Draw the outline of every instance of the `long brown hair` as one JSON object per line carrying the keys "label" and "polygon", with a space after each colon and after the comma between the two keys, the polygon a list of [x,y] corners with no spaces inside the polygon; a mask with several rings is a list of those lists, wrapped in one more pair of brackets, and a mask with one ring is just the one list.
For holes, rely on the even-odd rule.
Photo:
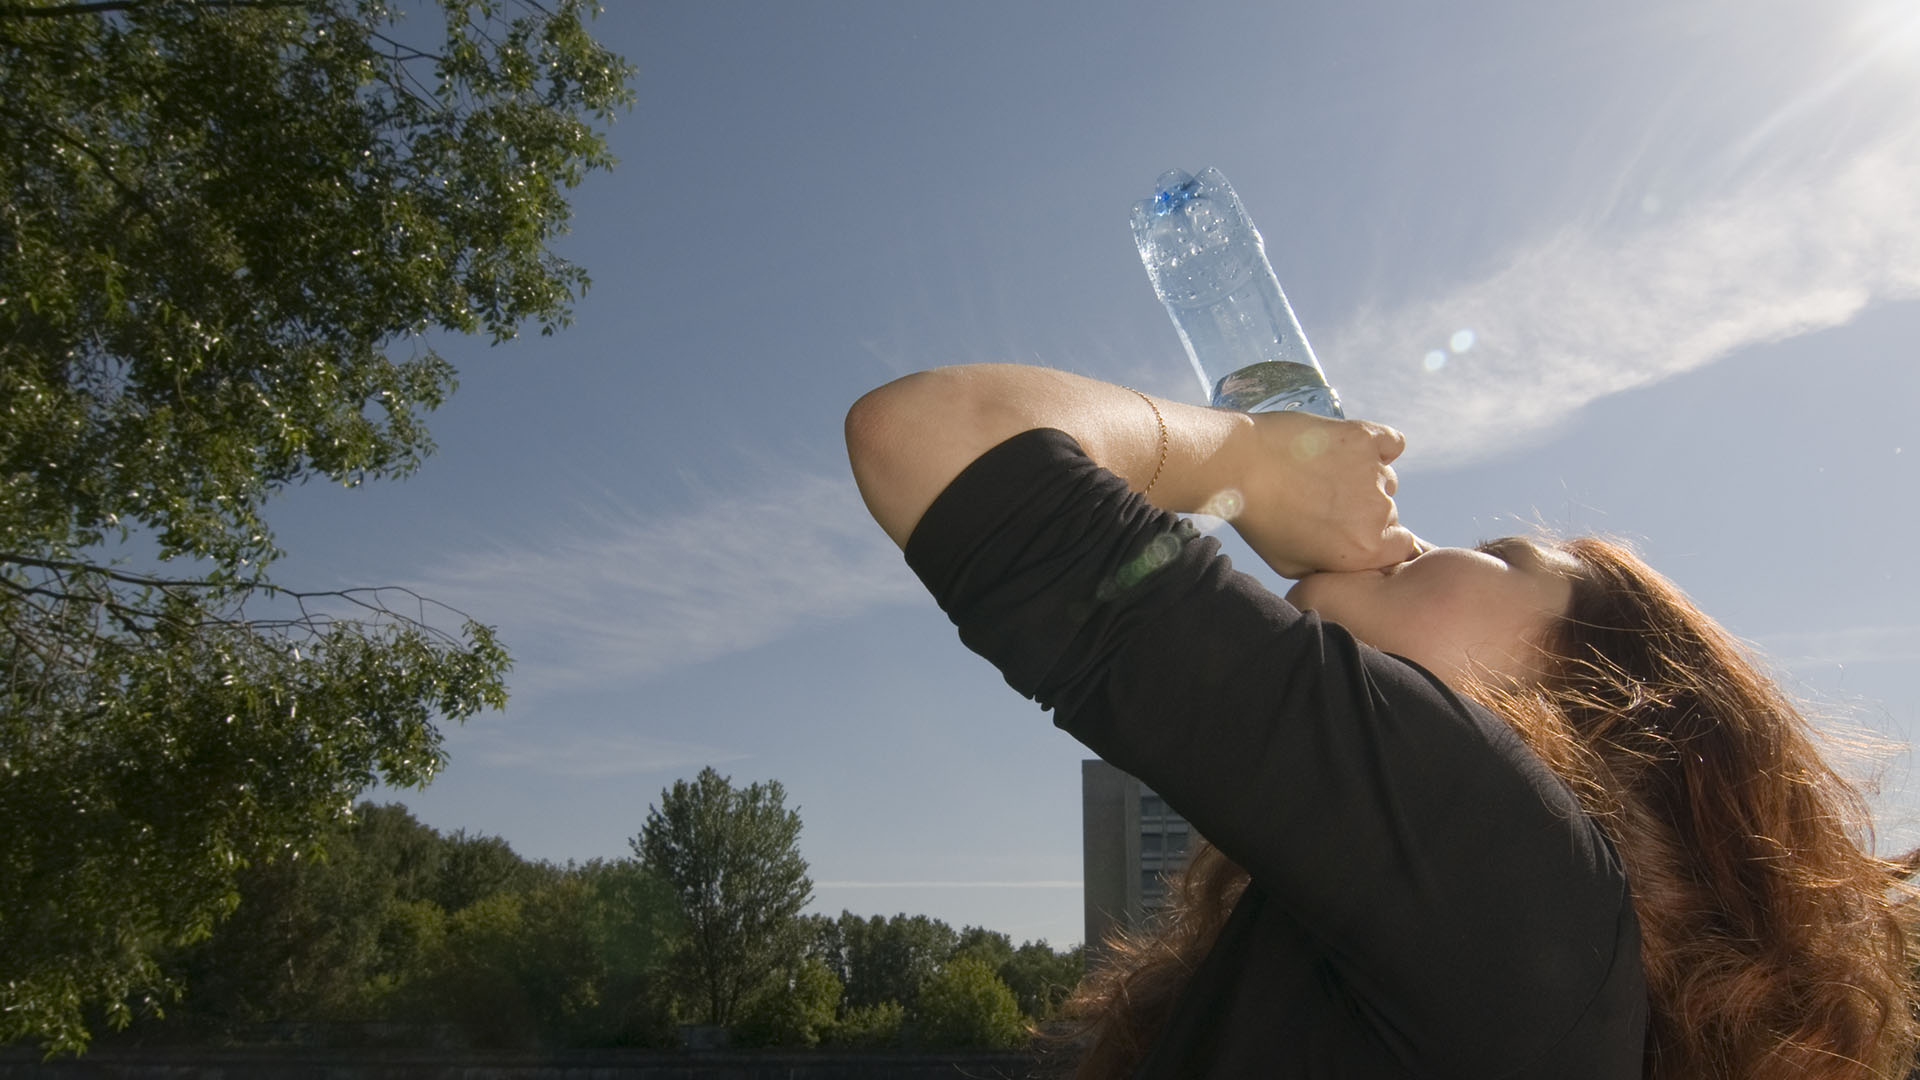
{"label": "long brown hair", "polygon": [[[1466,692],[1505,718],[1572,789],[1614,843],[1626,868],[1641,929],[1651,1017],[1645,1069],[1647,1080],[1859,1080],[1907,1075],[1920,1034],[1913,1010],[1915,979],[1907,946],[1911,863],[1873,856],[1869,813],[1859,790],[1828,765],[1803,715],[1738,642],[1623,546],[1593,538],[1555,544],[1582,564],[1568,611],[1542,646],[1544,677],[1534,686],[1474,684]],[[1211,946],[1248,879],[1245,871],[1203,843],[1178,881],[1169,908],[1144,930],[1119,934],[1068,1004],[1087,1026],[1090,1045],[1077,1074],[1086,1078],[1124,1075],[1143,1057],[1190,973]]]}

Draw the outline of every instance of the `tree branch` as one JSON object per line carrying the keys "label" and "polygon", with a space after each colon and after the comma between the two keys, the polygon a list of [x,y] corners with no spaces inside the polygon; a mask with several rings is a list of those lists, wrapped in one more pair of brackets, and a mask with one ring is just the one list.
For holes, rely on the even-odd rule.
{"label": "tree branch", "polygon": [[143,193],[131,187],[117,176],[111,164],[87,142],[52,124],[7,110],[8,114],[47,133],[57,140],[71,146],[92,160],[106,178],[124,197],[150,215],[154,210]]}
{"label": "tree branch", "polygon": [[[15,553],[0,552],[0,563],[10,563],[58,572],[92,573],[118,582],[146,587],[174,587],[207,589],[226,588],[215,583],[197,579],[168,579],[155,576],[130,574],[95,564],[76,561],[39,558]],[[277,590],[276,586],[262,585],[266,590]]]}
{"label": "tree branch", "polygon": [[[156,6],[151,0],[96,0],[96,2],[71,3],[46,7],[0,6],[0,18],[60,17],[121,12],[132,12]],[[307,7],[313,0],[188,0],[189,6],[222,10],[229,9]]]}
{"label": "tree branch", "polygon": [[[225,626],[264,630],[284,630],[297,626],[316,631],[336,621],[335,615],[308,610],[309,601],[341,601],[374,616],[395,620],[449,643],[459,639],[427,621],[426,606],[431,605],[469,622],[475,621],[470,614],[402,586],[373,586],[340,590],[300,591],[264,582],[234,584],[194,579],[179,579],[129,573],[94,564],[0,552],[0,562],[47,571],[65,588],[65,574],[92,574],[120,584],[157,589],[164,593],[224,593],[236,590],[244,594],[229,610],[237,617],[208,619],[192,625],[202,627]],[[169,621],[162,612],[127,606],[107,597],[54,592],[0,577],[0,585],[20,593],[36,594],[69,602],[97,604],[118,615]],[[246,598],[256,593],[294,603],[300,611],[300,618],[249,620],[244,613]],[[413,600],[420,608],[416,616],[409,616],[390,607],[382,594],[397,593]]]}
{"label": "tree branch", "polygon": [[[22,596],[41,596],[61,603],[94,606],[114,616],[115,620],[127,632],[144,636],[152,632],[151,628],[140,625],[139,620],[144,619],[156,622],[171,622],[183,626],[208,624],[186,624],[169,618],[163,614],[124,605],[105,596],[77,594],[35,586],[23,585],[0,577],[0,586]],[[87,640],[99,639],[97,620],[95,628],[84,636]],[[44,616],[51,618],[52,613],[36,608]]]}
{"label": "tree branch", "polygon": [[388,59],[403,63],[409,60],[426,59],[444,63],[448,57],[435,53],[423,51],[377,31],[369,31],[369,36],[391,47],[395,52],[386,55]]}

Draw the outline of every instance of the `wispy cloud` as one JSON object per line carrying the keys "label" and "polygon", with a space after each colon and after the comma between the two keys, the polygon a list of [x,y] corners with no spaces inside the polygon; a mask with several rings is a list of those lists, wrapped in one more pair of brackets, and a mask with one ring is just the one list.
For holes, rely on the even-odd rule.
{"label": "wispy cloud", "polygon": [[1789,669],[1803,669],[1873,663],[1920,663],[1920,625],[1839,628],[1821,631],[1784,633],[1760,638],[1755,644],[1777,663]]}
{"label": "wispy cloud", "polygon": [[1841,159],[1752,182],[1731,196],[1668,212],[1627,233],[1598,224],[1573,226],[1513,254],[1498,272],[1397,310],[1362,311],[1328,340],[1328,354],[1355,359],[1340,380],[1354,411],[1416,432],[1408,461],[1428,465],[1464,464],[1524,444],[1595,399],[1685,373],[1743,348],[1843,324],[1871,303],[1920,296],[1920,136],[1908,132]]}
{"label": "wispy cloud", "polygon": [[483,728],[456,729],[448,734],[448,749],[453,761],[566,777],[589,778],[683,772],[698,766],[715,765],[744,758],[746,754],[710,746],[623,734],[603,734],[561,730],[524,733],[517,727],[511,731]]}
{"label": "wispy cloud", "polygon": [[675,513],[600,512],[534,539],[455,556],[426,574],[420,590],[497,621],[516,655],[515,690],[559,688],[629,680],[738,652],[774,640],[810,620],[849,616],[919,595],[919,586],[891,542],[871,521],[850,478],[785,469],[748,492],[710,496]]}
{"label": "wispy cloud", "polygon": [[[1920,134],[1907,133],[1801,171],[1768,170],[1732,195],[1662,212],[1631,231],[1600,223],[1574,225],[1513,252],[1495,273],[1393,309],[1360,312],[1324,342],[1327,354],[1344,358],[1338,377],[1352,412],[1396,424],[1414,433],[1408,464],[1440,467],[1486,458],[1540,437],[1590,401],[1693,370],[1743,348],[1842,324],[1872,303],[1920,296]],[[422,576],[421,591],[496,620],[516,652],[516,691],[622,682],[735,653],[788,635],[814,619],[848,617],[922,596],[896,550],[872,523],[846,474],[786,468],[750,490],[705,497],[674,513],[600,512],[531,540],[458,555]],[[1856,649],[1881,648],[1862,630]],[[901,361],[868,343],[892,369]],[[1120,360],[1096,355],[1104,373]]]}

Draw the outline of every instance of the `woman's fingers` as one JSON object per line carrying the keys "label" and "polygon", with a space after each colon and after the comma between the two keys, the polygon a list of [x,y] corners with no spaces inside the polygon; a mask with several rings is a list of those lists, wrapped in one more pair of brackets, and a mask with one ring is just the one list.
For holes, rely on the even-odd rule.
{"label": "woman's fingers", "polygon": [[1235,527],[1265,560],[1281,572],[1325,569],[1358,570],[1384,567],[1406,561],[1419,553],[1417,538],[1397,523],[1398,476],[1391,464],[1405,449],[1405,436],[1391,427],[1362,420],[1338,421],[1301,413],[1257,414],[1254,421],[1268,450],[1248,474],[1245,510],[1234,519]]}
{"label": "woman's fingers", "polygon": [[1402,526],[1395,524],[1389,531],[1389,547],[1399,556],[1386,565],[1396,565],[1418,557],[1433,549],[1434,545],[1428,543]]}
{"label": "woman's fingers", "polygon": [[1389,464],[1398,458],[1404,451],[1406,445],[1404,435],[1396,429],[1368,421],[1357,421],[1371,431],[1382,464]]}

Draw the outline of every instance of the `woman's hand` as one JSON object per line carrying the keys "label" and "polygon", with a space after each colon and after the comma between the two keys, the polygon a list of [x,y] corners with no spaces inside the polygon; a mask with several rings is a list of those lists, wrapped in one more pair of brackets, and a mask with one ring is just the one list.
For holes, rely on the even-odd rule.
{"label": "woman's hand", "polygon": [[1253,423],[1241,433],[1233,473],[1241,479],[1239,489],[1218,495],[1222,504],[1212,511],[1230,519],[1237,532],[1276,572],[1293,579],[1317,571],[1350,571],[1391,566],[1415,556],[1424,545],[1399,523],[1393,498],[1398,483],[1391,465],[1406,445],[1399,431],[1367,421],[1332,419],[1291,411],[1253,414]]}

